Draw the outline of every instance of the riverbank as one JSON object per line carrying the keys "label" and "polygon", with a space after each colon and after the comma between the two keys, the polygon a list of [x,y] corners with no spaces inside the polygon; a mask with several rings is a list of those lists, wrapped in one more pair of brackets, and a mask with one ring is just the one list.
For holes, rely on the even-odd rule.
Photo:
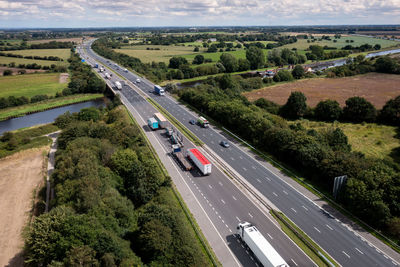
{"label": "riverbank", "polygon": [[0,122],[5,120],[22,116],[29,114],[43,111],[72,104],[84,102],[99,99],[105,96],[101,94],[79,94],[75,95],[68,96],[55,98],[31,104],[8,108],[0,110]]}

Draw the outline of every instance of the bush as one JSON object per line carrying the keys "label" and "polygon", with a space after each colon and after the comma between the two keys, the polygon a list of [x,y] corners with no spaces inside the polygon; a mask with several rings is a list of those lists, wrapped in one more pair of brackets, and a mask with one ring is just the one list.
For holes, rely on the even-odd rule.
{"label": "bush", "polygon": [[294,79],[290,71],[286,70],[281,70],[274,76],[273,80],[276,82],[289,81],[295,80]]}
{"label": "bush", "polygon": [[286,118],[291,119],[297,119],[304,116],[305,113],[307,109],[306,101],[307,99],[303,93],[298,91],[296,92],[292,92],[287,101],[285,105],[281,107],[280,112],[281,115]]}
{"label": "bush", "polygon": [[304,68],[300,65],[296,65],[293,70],[292,72],[292,76],[296,79],[300,79],[300,78],[304,77],[305,73]]}
{"label": "bush", "polygon": [[376,116],[376,110],[374,106],[369,102],[363,98],[361,97],[352,97],[346,100],[346,105],[343,109],[343,116],[346,120],[354,122],[372,122],[375,120]]}
{"label": "bush", "polygon": [[394,99],[389,100],[383,107],[382,109],[379,113],[378,119],[381,123],[382,122],[394,125],[400,125],[400,96],[399,96]]}
{"label": "bush", "polygon": [[7,69],[3,71],[3,76],[8,76],[12,75],[13,71],[12,73],[12,70]]}
{"label": "bush", "polygon": [[314,115],[316,119],[324,121],[331,121],[338,120],[342,114],[342,110],[338,102],[334,100],[326,100],[318,103],[314,110]]}

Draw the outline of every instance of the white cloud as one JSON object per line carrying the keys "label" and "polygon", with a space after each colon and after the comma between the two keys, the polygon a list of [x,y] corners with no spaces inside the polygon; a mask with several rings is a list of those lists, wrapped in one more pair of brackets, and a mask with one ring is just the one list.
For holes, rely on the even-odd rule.
{"label": "white cloud", "polygon": [[[44,21],[50,17],[57,16],[60,20],[64,17],[66,24],[72,18],[78,19],[82,26],[88,26],[84,23],[102,19],[112,20],[120,22],[125,26],[136,26],[138,22],[142,27],[149,23],[156,25],[211,25],[267,25],[316,24],[371,24],[378,23],[395,24],[400,23],[400,0],[308,0],[304,1],[292,0],[187,0],[103,0],[96,1],[89,0],[0,0],[0,22],[6,20],[10,21],[22,16],[24,21]],[[117,26],[122,24],[116,24],[108,26]],[[110,18],[104,16],[115,16]]]}

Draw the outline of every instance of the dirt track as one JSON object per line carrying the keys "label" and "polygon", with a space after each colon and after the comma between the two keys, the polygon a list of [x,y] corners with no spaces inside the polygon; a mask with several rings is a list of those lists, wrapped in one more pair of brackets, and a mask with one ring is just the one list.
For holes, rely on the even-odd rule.
{"label": "dirt track", "polygon": [[0,160],[0,254],[0,266],[23,266],[23,259],[21,255],[23,244],[23,240],[21,236],[22,231],[27,222],[32,206],[32,201],[34,189],[39,187],[43,182],[43,175],[42,171],[43,161],[43,152],[49,148],[43,148],[41,149],[34,149],[21,152]]}
{"label": "dirt track", "polygon": [[364,75],[360,75],[343,78],[319,78],[303,80],[264,88],[243,94],[252,101],[262,97],[281,105],[285,104],[292,91],[300,91],[304,93],[307,98],[307,105],[314,107],[322,100],[330,99],[338,101],[341,106],[345,106],[345,102],[349,97],[358,96],[363,97],[372,103],[376,108],[380,109],[389,100],[400,95],[400,75],[388,74],[371,73]]}

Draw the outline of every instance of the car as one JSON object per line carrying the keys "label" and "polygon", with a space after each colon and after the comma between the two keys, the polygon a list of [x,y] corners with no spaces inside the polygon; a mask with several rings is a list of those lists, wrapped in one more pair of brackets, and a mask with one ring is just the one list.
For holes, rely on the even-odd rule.
{"label": "car", "polygon": [[128,72],[128,71],[125,67],[124,72]]}
{"label": "car", "polygon": [[196,121],[192,119],[193,120],[191,120],[188,122],[192,125],[195,125],[196,123]]}
{"label": "car", "polygon": [[226,148],[228,148],[230,146],[228,142],[224,140],[222,140],[221,142],[220,140],[220,145]]}
{"label": "car", "polygon": [[136,83],[140,83],[141,81],[138,77],[136,80]]}

